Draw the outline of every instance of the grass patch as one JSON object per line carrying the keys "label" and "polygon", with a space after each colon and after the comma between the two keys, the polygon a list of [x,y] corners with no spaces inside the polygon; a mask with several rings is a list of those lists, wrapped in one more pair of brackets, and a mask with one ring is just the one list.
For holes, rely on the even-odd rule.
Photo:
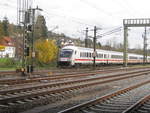
{"label": "grass patch", "polygon": [[54,61],[48,64],[40,63],[39,62],[37,63],[35,68],[38,70],[43,69],[43,70],[46,69],[56,69],[57,65],[57,61]]}
{"label": "grass patch", "polygon": [[16,67],[0,67],[0,71],[15,71],[16,69]]}
{"label": "grass patch", "polygon": [[0,58],[0,70],[15,70],[18,65],[20,64],[18,60],[17,62],[14,58]]}

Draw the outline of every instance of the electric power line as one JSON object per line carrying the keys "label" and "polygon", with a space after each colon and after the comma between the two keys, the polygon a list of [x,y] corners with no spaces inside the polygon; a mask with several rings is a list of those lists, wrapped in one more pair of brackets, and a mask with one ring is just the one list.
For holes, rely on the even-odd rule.
{"label": "electric power line", "polygon": [[112,13],[106,11],[101,8],[96,6],[96,5],[91,3],[86,0],[79,0],[84,3],[97,10],[100,11],[105,14],[109,16],[113,17]]}
{"label": "electric power line", "polygon": [[116,28],[110,31],[106,32],[102,34],[99,34],[98,37],[102,37],[113,34],[114,33],[121,31],[122,27],[117,27],[119,28]]}
{"label": "electric power line", "polygon": [[78,18],[64,15],[60,14],[62,15],[58,14],[55,14],[44,11],[47,15],[51,15],[58,16],[62,18],[70,18],[71,21],[72,19],[72,21],[82,25],[90,26],[93,27],[94,25],[83,22],[84,21]]}

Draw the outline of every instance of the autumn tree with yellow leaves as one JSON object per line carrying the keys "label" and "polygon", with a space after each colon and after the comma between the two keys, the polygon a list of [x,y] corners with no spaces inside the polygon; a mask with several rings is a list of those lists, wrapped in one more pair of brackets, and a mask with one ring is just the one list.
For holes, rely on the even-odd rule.
{"label": "autumn tree with yellow leaves", "polygon": [[35,47],[37,55],[36,57],[39,63],[41,63],[48,64],[57,58],[58,49],[56,45],[54,40],[50,40],[46,39],[48,40],[40,39],[35,42]]}

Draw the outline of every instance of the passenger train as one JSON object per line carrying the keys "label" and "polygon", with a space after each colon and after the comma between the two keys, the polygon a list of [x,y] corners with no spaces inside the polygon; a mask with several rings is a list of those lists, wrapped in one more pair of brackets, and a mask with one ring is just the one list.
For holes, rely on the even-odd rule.
{"label": "passenger train", "polygon": [[[63,47],[60,51],[60,52],[58,60],[58,66],[73,66],[88,65],[93,64],[93,50],[92,48],[88,48],[73,46],[67,46]],[[100,49],[96,49],[96,65],[107,64],[123,64],[123,54],[122,52],[112,51],[104,50]],[[131,64],[138,64],[143,63],[143,55],[134,54],[132,53],[128,53],[128,63]],[[147,61],[149,64],[150,60],[150,56],[147,57]]]}

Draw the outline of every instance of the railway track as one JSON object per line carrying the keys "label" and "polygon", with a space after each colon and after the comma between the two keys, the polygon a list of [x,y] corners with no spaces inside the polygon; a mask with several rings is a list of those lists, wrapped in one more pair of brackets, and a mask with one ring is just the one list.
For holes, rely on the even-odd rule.
{"label": "railway track", "polygon": [[[112,75],[110,78],[106,76],[104,77],[94,78],[82,80],[76,81],[65,82],[52,84],[48,84],[36,86],[15,89],[7,90],[0,91],[0,111],[4,110],[4,109],[9,111],[10,110],[13,108],[13,110],[19,106],[23,106],[28,105],[28,102],[32,102],[36,100],[37,104],[38,103],[40,102],[45,103],[48,99],[49,98],[54,98],[54,96],[63,96],[71,93],[72,92],[77,91],[77,90],[92,86],[98,85],[115,81],[117,81],[133,77],[141,76],[141,75],[150,73],[150,70],[143,70],[145,71],[141,71],[124,73],[121,75]],[[38,99],[39,102],[37,102]],[[30,108],[32,106],[31,104]],[[44,99],[44,102],[43,101]]]}
{"label": "railway track", "polygon": [[[117,69],[101,70],[97,70],[93,72],[94,71],[87,71],[75,73],[59,74],[49,76],[39,77],[30,77],[26,78],[10,79],[6,79],[0,80],[0,84],[3,85],[1,84],[13,85],[18,84],[29,83],[36,82],[40,82],[44,80],[49,80],[47,81],[53,80],[57,80],[69,78],[75,78],[85,76],[83,77],[88,76],[89,76],[97,74],[108,73],[115,72],[119,71],[117,72],[122,71],[137,70],[137,68],[119,68],[121,69]],[[145,68],[148,69],[150,68]]]}
{"label": "railway track", "polygon": [[[149,95],[150,89],[150,80],[147,81],[143,82],[129,87],[124,89],[122,89],[113,93],[103,96],[93,100],[87,102],[73,107],[59,112],[60,113],[145,113],[147,112],[142,112],[142,110],[137,109],[139,110],[132,112],[131,110],[135,109],[139,105],[143,102],[143,100],[142,98],[145,97],[144,100],[149,100],[150,96],[147,96],[148,93]],[[150,109],[148,108],[147,108],[148,110]],[[140,100],[141,98],[142,100]],[[148,103],[147,105],[149,105]]]}
{"label": "railway track", "polygon": [[148,95],[147,95],[134,104],[122,113],[150,113],[150,95],[148,92]]}
{"label": "railway track", "polygon": [[[91,68],[92,69],[86,68],[80,68],[74,69],[70,68],[72,69],[68,69],[64,68],[66,69],[60,69],[46,70],[42,70],[38,69],[40,70],[36,70],[31,74],[33,75],[47,73],[51,73],[49,72],[57,74],[61,73],[65,73],[63,74],[70,72],[72,72],[81,71],[79,72],[84,71],[89,71],[93,69]],[[0,71],[0,77],[3,76],[8,75],[12,75],[15,76],[13,75],[21,72],[17,71],[19,72],[15,71]],[[106,69],[104,70],[109,69],[111,68],[112,69],[122,68],[120,66],[117,66],[113,67],[104,67],[100,69],[102,70]],[[98,67],[97,70],[99,70]]]}
{"label": "railway track", "polygon": [[[115,71],[120,71],[117,69],[118,70],[114,69],[111,69],[107,70],[102,70],[98,71],[100,70],[94,72],[92,71],[77,72],[68,73],[62,74],[57,74],[46,77],[47,76],[41,77],[28,77],[28,79],[24,78],[12,79],[6,79],[0,80],[0,84],[14,85],[15,84],[21,84],[25,83],[38,82],[42,80],[55,80],[69,78],[74,78],[84,76],[89,76],[102,73],[107,73]],[[119,69],[122,70],[124,69]]]}
{"label": "railway track", "polygon": [[[11,92],[11,93],[15,93],[18,92],[38,89],[45,88],[61,87],[63,86],[76,84],[89,82],[93,82],[100,81],[101,79],[101,84],[117,80],[125,79],[131,77],[129,78],[134,77],[141,76],[141,75],[150,73],[150,70],[143,70],[141,71],[129,72],[117,74],[107,76],[103,76],[91,78],[86,78],[78,80],[71,80],[63,82],[48,83],[44,84],[40,84],[32,86],[23,87],[22,89],[22,87],[18,88],[12,88],[14,89],[10,88],[12,89],[3,90],[1,91],[0,89],[0,94],[3,95],[5,95]],[[100,82],[99,83],[100,85]]]}

